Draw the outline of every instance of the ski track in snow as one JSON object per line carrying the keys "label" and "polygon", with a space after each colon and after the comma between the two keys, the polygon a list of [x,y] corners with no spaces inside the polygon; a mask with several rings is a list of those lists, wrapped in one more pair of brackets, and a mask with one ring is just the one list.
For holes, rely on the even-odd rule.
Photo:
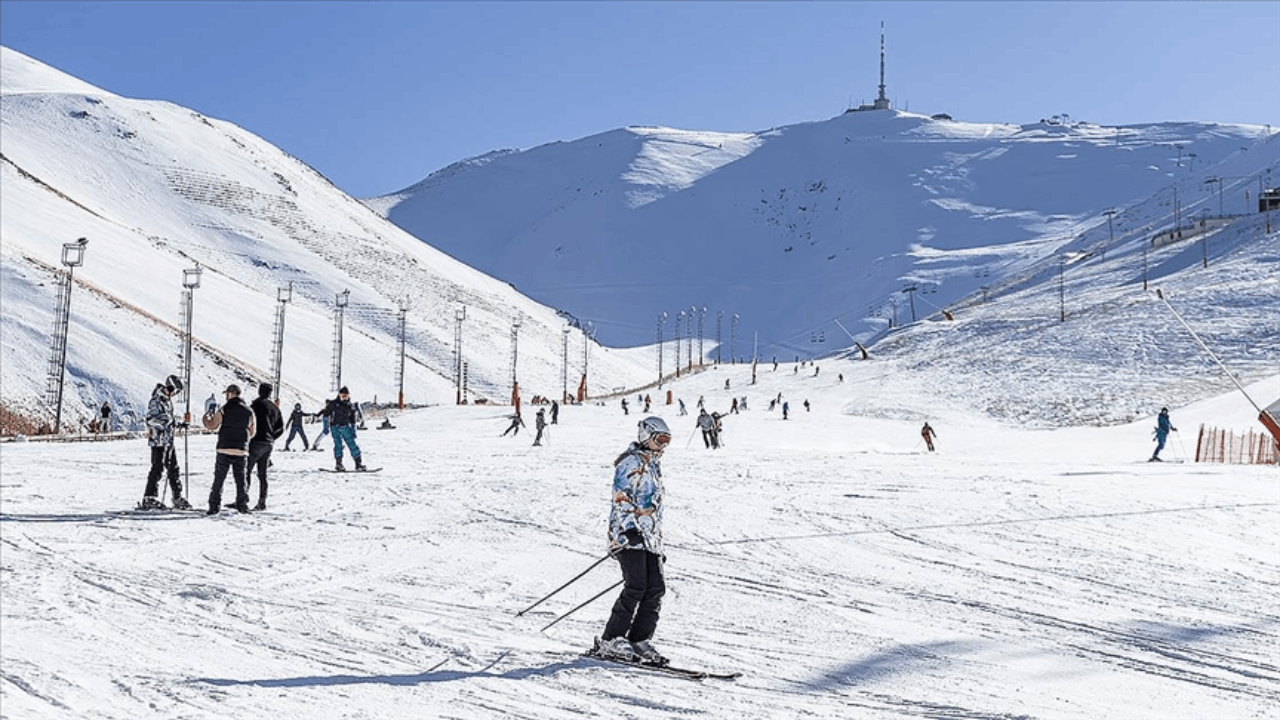
{"label": "ski track in snow", "polygon": [[[3,717],[308,717],[570,718],[588,717],[1273,718],[1280,703],[1280,616],[1273,599],[1280,590],[1280,498],[1274,468],[1137,462],[1149,448],[1147,421],[1120,427],[1024,430],[943,414],[936,454],[918,450],[918,423],[846,414],[891,387],[875,364],[829,362],[847,381],[818,387],[799,373],[762,368],[754,389],[747,366],[723,367],[682,380],[677,390],[691,408],[701,394],[713,410],[729,404],[728,376],[755,409],[726,417],[725,449],[705,451],[689,417],[662,406],[677,435],[665,459],[669,589],[656,641],[677,666],[744,673],[736,682],[694,681],[601,664],[578,655],[602,626],[613,592],[541,634],[544,625],[617,580],[609,563],[520,618],[514,614],[603,555],[610,466],[639,419],[610,404],[565,408],[542,448],[531,447],[532,432],[505,438],[502,408],[446,407],[403,413],[394,432],[361,432],[362,449],[384,472],[374,475],[321,473],[331,452],[276,452],[268,511],[258,514],[118,513],[137,502],[146,471],[143,440],[71,445],[5,444],[3,451]],[[1250,417],[1243,398],[1225,396],[1174,413],[1188,431],[1197,419]],[[203,508],[211,475],[212,438],[190,439],[193,504]],[[793,402],[791,420],[763,409],[778,391]],[[1263,396],[1280,392],[1278,375],[1257,386]],[[807,394],[815,410],[795,408]]]}

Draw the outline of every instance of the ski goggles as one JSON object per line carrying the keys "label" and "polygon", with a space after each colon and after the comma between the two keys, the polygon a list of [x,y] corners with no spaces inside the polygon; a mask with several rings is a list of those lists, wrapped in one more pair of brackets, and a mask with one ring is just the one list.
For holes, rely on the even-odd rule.
{"label": "ski goggles", "polygon": [[666,433],[657,433],[650,438],[653,443],[660,448],[664,448],[670,443],[672,438],[670,434]]}

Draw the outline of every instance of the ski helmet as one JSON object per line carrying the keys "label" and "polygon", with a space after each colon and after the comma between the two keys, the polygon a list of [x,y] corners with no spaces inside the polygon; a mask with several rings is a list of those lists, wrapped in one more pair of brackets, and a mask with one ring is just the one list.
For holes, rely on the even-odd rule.
{"label": "ski helmet", "polygon": [[176,375],[170,375],[166,378],[165,385],[169,390],[171,394],[176,394],[182,391],[184,387],[184,384],[180,378]]}
{"label": "ski helmet", "polygon": [[[664,445],[670,442],[671,433],[666,423],[662,418],[655,416],[651,416],[642,420],[638,424],[637,441],[642,444],[654,437],[658,437],[660,444]],[[665,443],[660,438],[660,436],[665,436]]]}

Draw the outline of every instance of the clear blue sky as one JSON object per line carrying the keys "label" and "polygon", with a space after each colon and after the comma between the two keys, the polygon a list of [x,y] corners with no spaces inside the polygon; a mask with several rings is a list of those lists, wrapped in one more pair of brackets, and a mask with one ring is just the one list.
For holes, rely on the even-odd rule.
{"label": "clear blue sky", "polygon": [[1025,123],[1065,112],[1074,120],[1119,124],[1184,120],[1280,124],[1280,84],[1276,72],[1280,33],[1280,2],[307,2],[47,2],[1,0],[0,43],[114,93],[129,97],[166,100],[236,123],[310,164],[358,198],[394,192],[450,163],[498,148],[524,148],[642,124],[724,131],[751,131],[828,118],[876,96],[880,23],[888,34],[888,95],[897,107],[923,113],[946,112],[961,120]]}

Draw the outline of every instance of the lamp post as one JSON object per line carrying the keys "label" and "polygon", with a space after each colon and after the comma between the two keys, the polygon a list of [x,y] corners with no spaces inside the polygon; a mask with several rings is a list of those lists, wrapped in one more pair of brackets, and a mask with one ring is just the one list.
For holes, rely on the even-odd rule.
{"label": "lamp post", "polygon": [[345,309],[349,303],[349,290],[345,290],[335,296],[335,322],[333,339],[334,343],[331,379],[332,391],[337,392],[342,385],[343,329]]}
{"label": "lamp post", "polygon": [[74,268],[82,265],[88,238],[79,238],[76,242],[63,244],[61,263],[68,269],[65,281],[60,280],[53,348],[50,365],[50,392],[54,396],[55,412],[54,434],[60,434],[60,424],[63,395],[70,308],[70,298],[73,279]]}
{"label": "lamp post", "polygon": [[685,313],[682,309],[678,314],[675,321],[675,343],[676,353],[675,374],[678,379],[681,374],[682,363],[681,358],[681,348],[682,344],[681,333],[681,329],[684,322],[684,317]]}
{"label": "lamp post", "polygon": [[663,378],[664,335],[664,325],[668,315],[665,311],[658,316],[657,325],[658,365],[658,387],[662,388]]}
{"label": "lamp post", "polygon": [[511,336],[512,349],[511,352],[511,367],[512,405],[519,409],[519,390],[517,369],[518,361],[518,336],[519,330],[522,324],[522,317],[518,315],[513,321],[512,325]]}
{"label": "lamp post", "polygon": [[[1113,217],[1118,212],[1114,209],[1109,209],[1103,213],[1108,216],[1109,240],[1108,247],[1113,246],[1114,242]],[[1101,256],[1105,259],[1105,248]]]}
{"label": "lamp post", "polygon": [[721,362],[722,332],[722,324],[724,313],[723,309],[722,310],[717,311],[717,336],[716,349],[717,353],[716,360],[717,367]]}
{"label": "lamp post", "polygon": [[687,355],[688,371],[692,372],[693,336],[692,324],[693,318],[697,311],[696,307],[691,306],[686,317],[686,332],[688,345],[687,350]]}
{"label": "lamp post", "polygon": [[567,389],[567,359],[568,355],[567,346],[567,340],[570,330],[568,327],[562,329],[562,389],[561,404],[566,403],[568,398]]}
{"label": "lamp post", "polygon": [[738,324],[740,318],[738,314],[733,314],[731,320],[731,364],[736,364],[737,357],[736,354],[736,331]]}
{"label": "lamp post", "polygon": [[291,301],[292,281],[287,287],[278,289],[277,299],[278,303],[273,339],[272,366],[273,387],[275,395],[275,401],[278,407],[282,374],[282,359],[286,306]]}
{"label": "lamp post", "polygon": [[1212,176],[1204,180],[1204,184],[1209,185],[1215,183],[1218,185],[1219,204],[1219,217],[1224,217],[1224,210],[1222,192],[1222,177]]}
{"label": "lamp post", "polygon": [[698,339],[699,361],[700,366],[704,363],[705,359],[704,348],[704,321],[707,308],[703,307],[699,309],[698,326]]}
{"label": "lamp post", "polygon": [[407,314],[409,307],[409,301],[406,297],[401,299],[398,310],[399,337],[398,346],[398,364],[397,373],[398,395],[398,409],[404,410],[404,402],[405,361],[407,341]]}
{"label": "lamp post", "polygon": [[201,284],[202,269],[197,262],[195,267],[183,270],[185,337],[185,343],[183,361],[183,378],[184,386],[183,391],[185,399],[184,422],[190,423],[191,378],[193,359],[193,326],[194,292]]}
{"label": "lamp post", "polygon": [[462,351],[462,324],[466,317],[466,307],[463,306],[455,311],[455,360],[456,404],[461,405],[463,401],[464,368],[465,366]]}

